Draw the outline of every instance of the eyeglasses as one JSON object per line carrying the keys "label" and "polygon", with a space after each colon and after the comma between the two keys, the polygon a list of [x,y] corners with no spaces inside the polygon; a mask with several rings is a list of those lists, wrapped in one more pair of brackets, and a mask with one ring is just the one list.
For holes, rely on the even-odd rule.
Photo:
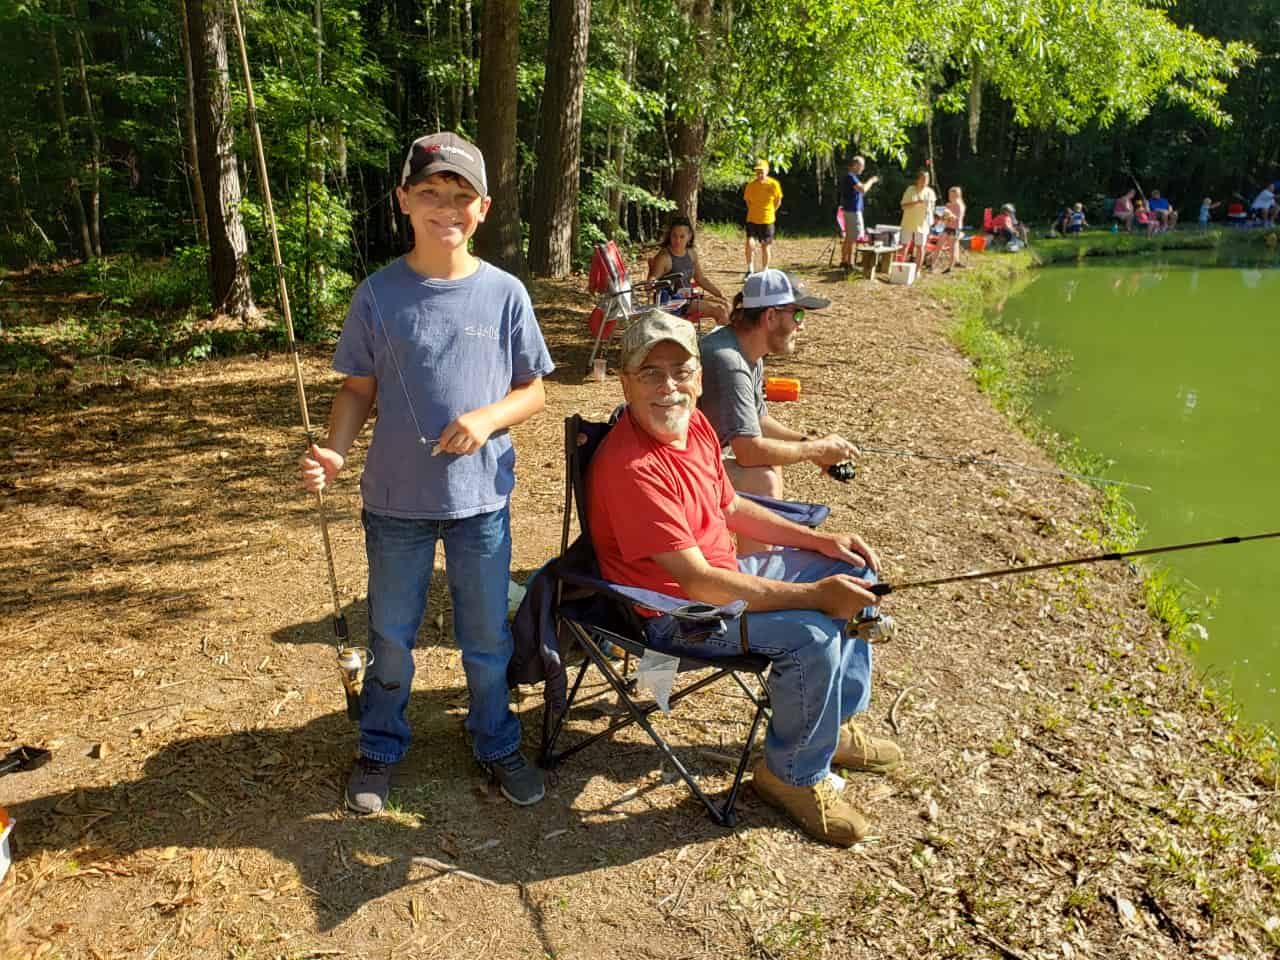
{"label": "eyeglasses", "polygon": [[[802,308],[798,308],[788,311],[791,319],[798,328],[803,327],[805,320],[805,310]],[[785,311],[785,307],[780,309]]]}
{"label": "eyeglasses", "polygon": [[644,366],[630,374],[646,387],[655,387],[665,384],[668,378],[678,386],[684,384],[700,369],[696,363],[668,369],[655,366]]}

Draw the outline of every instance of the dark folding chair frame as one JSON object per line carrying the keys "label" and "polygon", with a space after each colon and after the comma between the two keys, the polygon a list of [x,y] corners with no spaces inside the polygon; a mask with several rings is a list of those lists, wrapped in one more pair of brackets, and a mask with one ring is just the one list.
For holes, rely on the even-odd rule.
{"label": "dark folding chair frame", "polygon": [[[576,753],[626,727],[636,724],[650,737],[717,824],[730,828],[736,824],[736,805],[752,748],[770,705],[764,673],[770,665],[766,656],[746,653],[730,657],[709,659],[681,654],[679,673],[710,670],[709,674],[672,691],[668,701],[670,707],[689,696],[730,676],[755,706],[750,730],[743,746],[729,793],[718,803],[710,798],[648,718],[659,708],[658,703],[637,703],[633,684],[606,655],[601,645],[610,644],[622,649],[628,658],[642,656],[650,647],[643,639],[643,622],[626,596],[608,594],[607,585],[592,578],[561,572],[557,589],[557,619],[585,655],[570,686],[565,710],[556,717],[544,712],[540,764],[549,770]],[[557,749],[566,721],[591,666],[599,670],[626,710],[626,715],[613,721],[603,730],[562,749]],[[573,509],[576,503],[582,535],[587,536],[588,522],[584,513],[585,489],[577,439],[584,422],[576,414],[565,420],[566,493],[560,557],[568,551]],[[564,598],[568,591],[607,594],[618,623],[603,624],[576,617],[569,611],[575,602]],[[753,691],[742,675],[748,673],[755,676],[760,692]],[[738,617],[734,625],[743,633],[745,649],[746,617]],[[618,625],[625,625],[630,634],[623,632]]]}

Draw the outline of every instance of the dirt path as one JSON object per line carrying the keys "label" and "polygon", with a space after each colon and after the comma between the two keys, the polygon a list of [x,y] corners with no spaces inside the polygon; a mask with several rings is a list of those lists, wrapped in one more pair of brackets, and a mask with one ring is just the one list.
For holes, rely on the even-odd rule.
{"label": "dirt path", "polygon": [[[466,696],[442,588],[434,586],[411,707],[416,743],[398,772],[392,812],[370,821],[345,817],[337,801],[353,742],[333,667],[324,572],[309,501],[292,486],[298,421],[289,364],[281,354],[119,377],[77,377],[37,391],[29,379],[0,385],[0,697],[0,751],[28,742],[53,748],[53,764],[0,779],[0,800],[17,819],[14,868],[0,887],[0,958],[340,957],[579,958],[1002,956],[1011,958],[1262,956],[1280,945],[1275,784],[1260,783],[1253,753],[1143,611],[1139,581],[1122,566],[1088,568],[891,596],[900,638],[879,649],[871,721],[885,733],[894,722],[911,761],[887,778],[856,778],[849,790],[875,821],[876,837],[847,852],[810,843],[748,792],[736,832],[714,828],[639,734],[583,752],[555,773],[544,804],[518,811],[487,790],[460,736]],[[845,281],[816,269],[821,241],[780,241],[778,263],[806,272],[833,308],[808,320],[801,352],[769,371],[803,380],[803,399],[774,413],[810,431],[839,430],[866,444],[1050,464],[979,397],[929,295],[943,277],[905,288]],[[811,468],[787,468],[793,494],[833,505],[832,525],[856,529],[878,548],[892,580],[1091,551],[1092,489],[1047,477],[868,455],[854,484],[838,485]],[[602,416],[621,399],[617,383],[584,384],[586,298],[574,282],[532,291],[559,369],[550,382],[548,413],[515,432],[520,474],[513,505],[518,579],[551,556],[561,520],[560,420],[573,411]],[[731,777],[720,745],[737,743],[750,718],[743,699],[708,694],[659,723],[714,792]],[[364,559],[353,478],[331,498],[339,575],[357,637],[364,634]],[[315,420],[323,420],[335,383],[325,350],[305,355]],[[736,289],[737,245],[704,235],[699,245],[725,289]],[[530,742],[539,730],[541,695],[533,690],[518,702]],[[602,692],[578,727],[598,729],[617,708]],[[443,874],[423,857],[454,864],[488,882]]]}

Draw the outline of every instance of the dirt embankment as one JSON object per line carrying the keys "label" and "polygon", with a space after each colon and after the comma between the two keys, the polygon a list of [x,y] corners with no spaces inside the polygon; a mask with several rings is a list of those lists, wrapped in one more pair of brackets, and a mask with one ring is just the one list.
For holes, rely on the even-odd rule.
{"label": "dirt embankment", "polygon": [[[1124,566],[1094,567],[893,595],[886,604],[900,625],[898,640],[878,649],[871,724],[902,742],[910,760],[889,777],[855,777],[850,794],[875,820],[875,837],[847,852],[813,844],[748,793],[735,832],[715,828],[636,731],[578,755],[553,774],[545,803],[515,810],[486,790],[460,734],[466,696],[442,582],[433,586],[411,707],[416,743],[398,773],[392,812],[370,821],[343,816],[339,790],[353,744],[334,670],[323,566],[310,502],[293,487],[291,460],[299,443],[291,368],[279,355],[210,363],[172,372],[59,371],[56,390],[19,378],[0,385],[0,610],[0,750],[31,742],[54,748],[50,766],[0,779],[0,801],[17,817],[16,862],[0,889],[0,957],[655,957],[1237,957],[1268,955],[1278,944],[1276,785],[1260,782],[1254,747],[1227,720],[1142,607],[1140,583]],[[801,352],[770,369],[803,380],[803,398],[774,412],[810,432],[833,430],[870,445],[1051,465],[977,394],[930,292],[950,278],[929,278],[912,289],[845,281],[818,266],[823,242],[781,240],[777,261],[807,274],[833,307],[808,319]],[[833,505],[831,524],[861,531],[895,580],[1091,552],[1095,492],[1073,480],[866,455],[854,483],[841,486],[810,467],[787,468],[791,493]],[[539,566],[555,550],[561,514],[560,420],[573,411],[602,416],[621,399],[617,383],[584,383],[587,299],[577,283],[537,285],[533,293],[559,369],[550,382],[548,412],[515,432],[521,467],[513,506],[518,577]],[[750,722],[746,701],[729,690],[695,697],[660,725],[713,793],[729,783],[728,750]],[[354,474],[329,499],[338,571],[356,637],[364,635],[362,535]],[[309,350],[304,361],[316,419],[323,420],[335,383],[325,350]],[[708,235],[698,241],[721,286],[736,290],[738,246]],[[618,709],[600,685],[577,729],[600,729]],[[530,691],[517,703],[531,743],[540,729],[540,696]],[[455,864],[475,877],[441,873],[436,862]]]}

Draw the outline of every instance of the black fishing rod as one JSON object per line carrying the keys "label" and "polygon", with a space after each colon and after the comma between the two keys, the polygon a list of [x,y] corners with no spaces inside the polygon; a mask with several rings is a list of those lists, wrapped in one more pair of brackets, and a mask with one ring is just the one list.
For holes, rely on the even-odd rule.
{"label": "black fishing rod", "polygon": [[[317,440],[310,419],[304,380],[295,334],[261,134],[256,114],[256,106],[238,0],[231,0],[231,9],[246,93],[248,123],[252,132],[259,177],[264,203],[263,212],[270,239],[280,302],[289,350],[291,354],[304,435],[309,449]],[[361,719],[359,698],[364,672],[372,659],[367,648],[349,645],[349,629],[341,604],[329,531],[325,497],[322,490],[315,493],[318,525],[325,557],[333,611],[333,624],[339,669],[346,696],[348,717],[354,721]]]}
{"label": "black fishing rod", "polygon": [[1013,462],[980,458],[973,456],[951,456],[922,453],[906,450],[868,446],[857,444],[860,451],[874,454],[914,458],[967,465],[982,465],[1029,472],[1052,476],[1071,478],[1106,484],[1131,487],[1147,491],[1153,489],[1147,485],[1061,470],[1034,467]]}
{"label": "black fishing rod", "polygon": [[1280,531],[1243,536],[1231,536],[1223,538],[1127,551],[1116,551],[1039,564],[1002,568],[897,584],[877,583],[871,587],[871,593],[881,596],[910,588],[934,586],[970,580],[994,578],[1077,565],[1108,561],[1215,546],[1242,543],[1251,541],[1280,538]]}

